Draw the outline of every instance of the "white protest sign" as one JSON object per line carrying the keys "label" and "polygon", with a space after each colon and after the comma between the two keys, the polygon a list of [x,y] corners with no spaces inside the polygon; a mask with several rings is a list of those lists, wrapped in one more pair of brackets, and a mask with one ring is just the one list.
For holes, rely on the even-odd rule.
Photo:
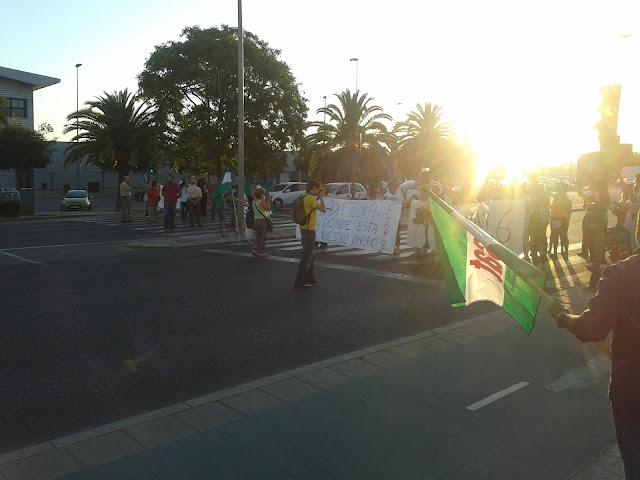
{"label": "white protest sign", "polygon": [[401,203],[389,200],[346,200],[329,198],[325,197],[324,201],[326,209],[325,213],[317,211],[316,241],[334,245],[348,246],[360,249],[392,254],[395,247],[395,241],[401,213]]}
{"label": "white protest sign", "polygon": [[[517,254],[523,253],[525,245],[526,205],[525,200],[496,200],[479,203],[461,205],[455,207],[458,212],[472,221],[498,241]],[[427,202],[414,200],[411,204],[407,236],[407,244],[412,247],[421,248],[425,245],[425,228],[423,222],[425,208],[428,206]],[[429,243],[431,248],[435,249],[436,245],[433,227],[429,227]]]}

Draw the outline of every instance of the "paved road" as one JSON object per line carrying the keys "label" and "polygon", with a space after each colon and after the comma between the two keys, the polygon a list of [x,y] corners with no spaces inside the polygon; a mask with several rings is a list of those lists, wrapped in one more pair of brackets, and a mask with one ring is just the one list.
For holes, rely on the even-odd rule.
{"label": "paved road", "polygon": [[[7,334],[0,338],[3,378],[0,411],[12,413],[0,419],[0,431],[11,431],[13,435],[0,437],[0,452],[9,450],[165,405],[190,397],[438,325],[488,309],[481,305],[465,310],[449,310],[443,289],[351,271],[322,270],[320,287],[309,293],[292,290],[295,265],[203,252],[203,248],[160,250],[132,250],[120,243],[107,243],[150,233],[119,226],[67,221],[0,223],[0,269],[3,287],[0,296]],[[141,358],[139,371],[131,372],[124,362]],[[31,247],[19,251],[17,244]]]}
{"label": "paved road", "polygon": [[[128,240],[166,235],[140,222],[124,226],[106,216],[88,221],[77,219],[0,223],[0,301],[6,334],[0,337],[0,360],[3,365],[0,404],[0,431],[12,433],[0,437],[0,453],[109,422],[304,364],[428,329],[491,309],[480,303],[465,309],[450,309],[441,286],[383,276],[380,272],[406,273],[422,278],[438,276],[435,259],[417,258],[405,247],[399,257],[365,254],[331,247],[318,255],[320,285],[311,291],[295,291],[292,286],[296,265],[286,261],[300,254],[293,240],[270,241],[271,260],[248,259],[246,248],[232,245],[161,250],[133,250],[125,247]],[[464,398],[484,395],[513,379],[516,365],[526,376],[554,381],[561,373],[580,364],[582,350],[572,342],[549,340],[550,329],[542,336],[533,335],[527,356],[515,355],[527,338],[521,337],[516,348],[501,347],[486,364],[483,351],[455,361],[453,370],[432,372],[442,387],[457,371],[470,370],[459,377],[449,393],[458,403],[456,387],[465,391]],[[484,446],[512,442],[518,432],[492,424],[500,415],[475,430],[473,450],[481,456],[483,435],[495,430],[495,440]],[[531,418],[539,422],[548,412],[561,417],[562,409],[551,400],[537,394],[518,407],[518,419],[527,408],[537,411]],[[590,420],[590,408],[606,409],[602,379],[595,402],[584,403],[562,435],[570,443],[568,428]],[[581,273],[585,266],[560,262],[547,267],[556,274]],[[443,401],[432,402],[429,415],[448,417],[456,413],[444,407]],[[611,434],[607,421],[592,424],[600,440]],[[574,215],[573,229],[579,229],[579,216]],[[182,227],[178,235],[189,235],[189,227]],[[452,442],[463,431],[449,432]],[[572,460],[582,454],[576,445]],[[542,439],[533,446],[542,449]]]}

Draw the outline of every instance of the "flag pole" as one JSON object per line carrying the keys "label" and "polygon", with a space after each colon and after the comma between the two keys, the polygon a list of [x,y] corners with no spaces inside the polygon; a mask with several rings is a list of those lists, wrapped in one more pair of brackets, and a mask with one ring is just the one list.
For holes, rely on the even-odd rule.
{"label": "flag pole", "polygon": [[[428,195],[441,207],[455,218],[459,222],[464,224],[462,226],[476,236],[475,228],[482,230],[474,224],[469,225],[470,221],[462,221],[461,219],[467,220],[459,212],[449,205],[435,193],[428,189]],[[558,307],[563,311],[560,313],[570,313],[560,302],[538,285],[524,276],[519,277],[526,282],[528,286],[532,288],[538,295],[552,305]],[[589,342],[601,353],[611,359],[611,353],[609,348],[599,342]],[[496,241],[500,248],[495,248],[497,245],[484,245],[488,250],[500,257],[500,249],[504,249],[514,255],[508,248],[503,246]]]}

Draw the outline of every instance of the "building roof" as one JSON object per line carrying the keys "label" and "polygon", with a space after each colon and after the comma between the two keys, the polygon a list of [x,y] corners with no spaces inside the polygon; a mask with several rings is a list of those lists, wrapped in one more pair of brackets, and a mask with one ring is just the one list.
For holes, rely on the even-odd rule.
{"label": "building roof", "polygon": [[6,78],[18,82],[26,84],[31,86],[33,90],[37,90],[46,87],[59,83],[60,79],[32,73],[8,68],[0,66],[0,78]]}

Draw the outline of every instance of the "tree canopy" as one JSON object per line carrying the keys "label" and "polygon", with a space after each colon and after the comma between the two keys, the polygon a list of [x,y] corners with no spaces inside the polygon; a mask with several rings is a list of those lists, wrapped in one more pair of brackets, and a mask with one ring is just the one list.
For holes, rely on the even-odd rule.
{"label": "tree canopy", "polygon": [[51,142],[46,140],[43,131],[35,131],[10,122],[5,126],[0,127],[0,169],[16,169],[17,186],[31,186],[31,173],[34,168],[44,168],[49,163],[51,152]]}
{"label": "tree canopy", "polygon": [[[142,95],[156,105],[170,134],[175,155],[175,167],[197,173],[214,172],[221,175],[225,167],[237,168],[237,32],[235,28],[223,26],[206,29],[192,27],[184,29],[181,41],[171,41],[156,47],[138,78]],[[245,66],[245,172],[250,177],[269,177],[279,174],[285,161],[283,151],[298,148],[302,143],[307,107],[289,66],[280,59],[280,52],[250,32],[245,32],[244,44]]]}
{"label": "tree canopy", "polygon": [[126,90],[106,93],[92,101],[87,102],[85,108],[68,115],[64,133],[72,133],[79,129],[79,133],[73,137],[72,143],[66,150],[65,166],[83,160],[108,171],[118,172],[121,177],[131,171],[156,166],[159,160],[161,131],[157,123],[153,107],[147,102],[141,102],[138,96]]}
{"label": "tree canopy", "polygon": [[398,170],[404,175],[410,178],[416,178],[423,168],[429,168],[434,176],[439,177],[447,173],[452,143],[448,141],[451,132],[448,124],[444,122],[442,116],[443,110],[441,106],[430,103],[417,104],[415,110],[409,113],[406,120],[395,124],[394,133],[398,136],[399,142],[395,155]]}
{"label": "tree canopy", "polygon": [[327,122],[314,121],[308,126],[316,130],[305,138],[310,152],[310,174],[324,181],[344,181],[350,179],[356,164],[356,181],[374,182],[389,177],[389,152],[396,139],[382,122],[391,120],[390,116],[384,113],[382,107],[372,104],[373,99],[366,94],[358,91],[352,93],[348,90],[336,95],[338,103],[333,103],[317,110],[318,114],[326,115]]}

